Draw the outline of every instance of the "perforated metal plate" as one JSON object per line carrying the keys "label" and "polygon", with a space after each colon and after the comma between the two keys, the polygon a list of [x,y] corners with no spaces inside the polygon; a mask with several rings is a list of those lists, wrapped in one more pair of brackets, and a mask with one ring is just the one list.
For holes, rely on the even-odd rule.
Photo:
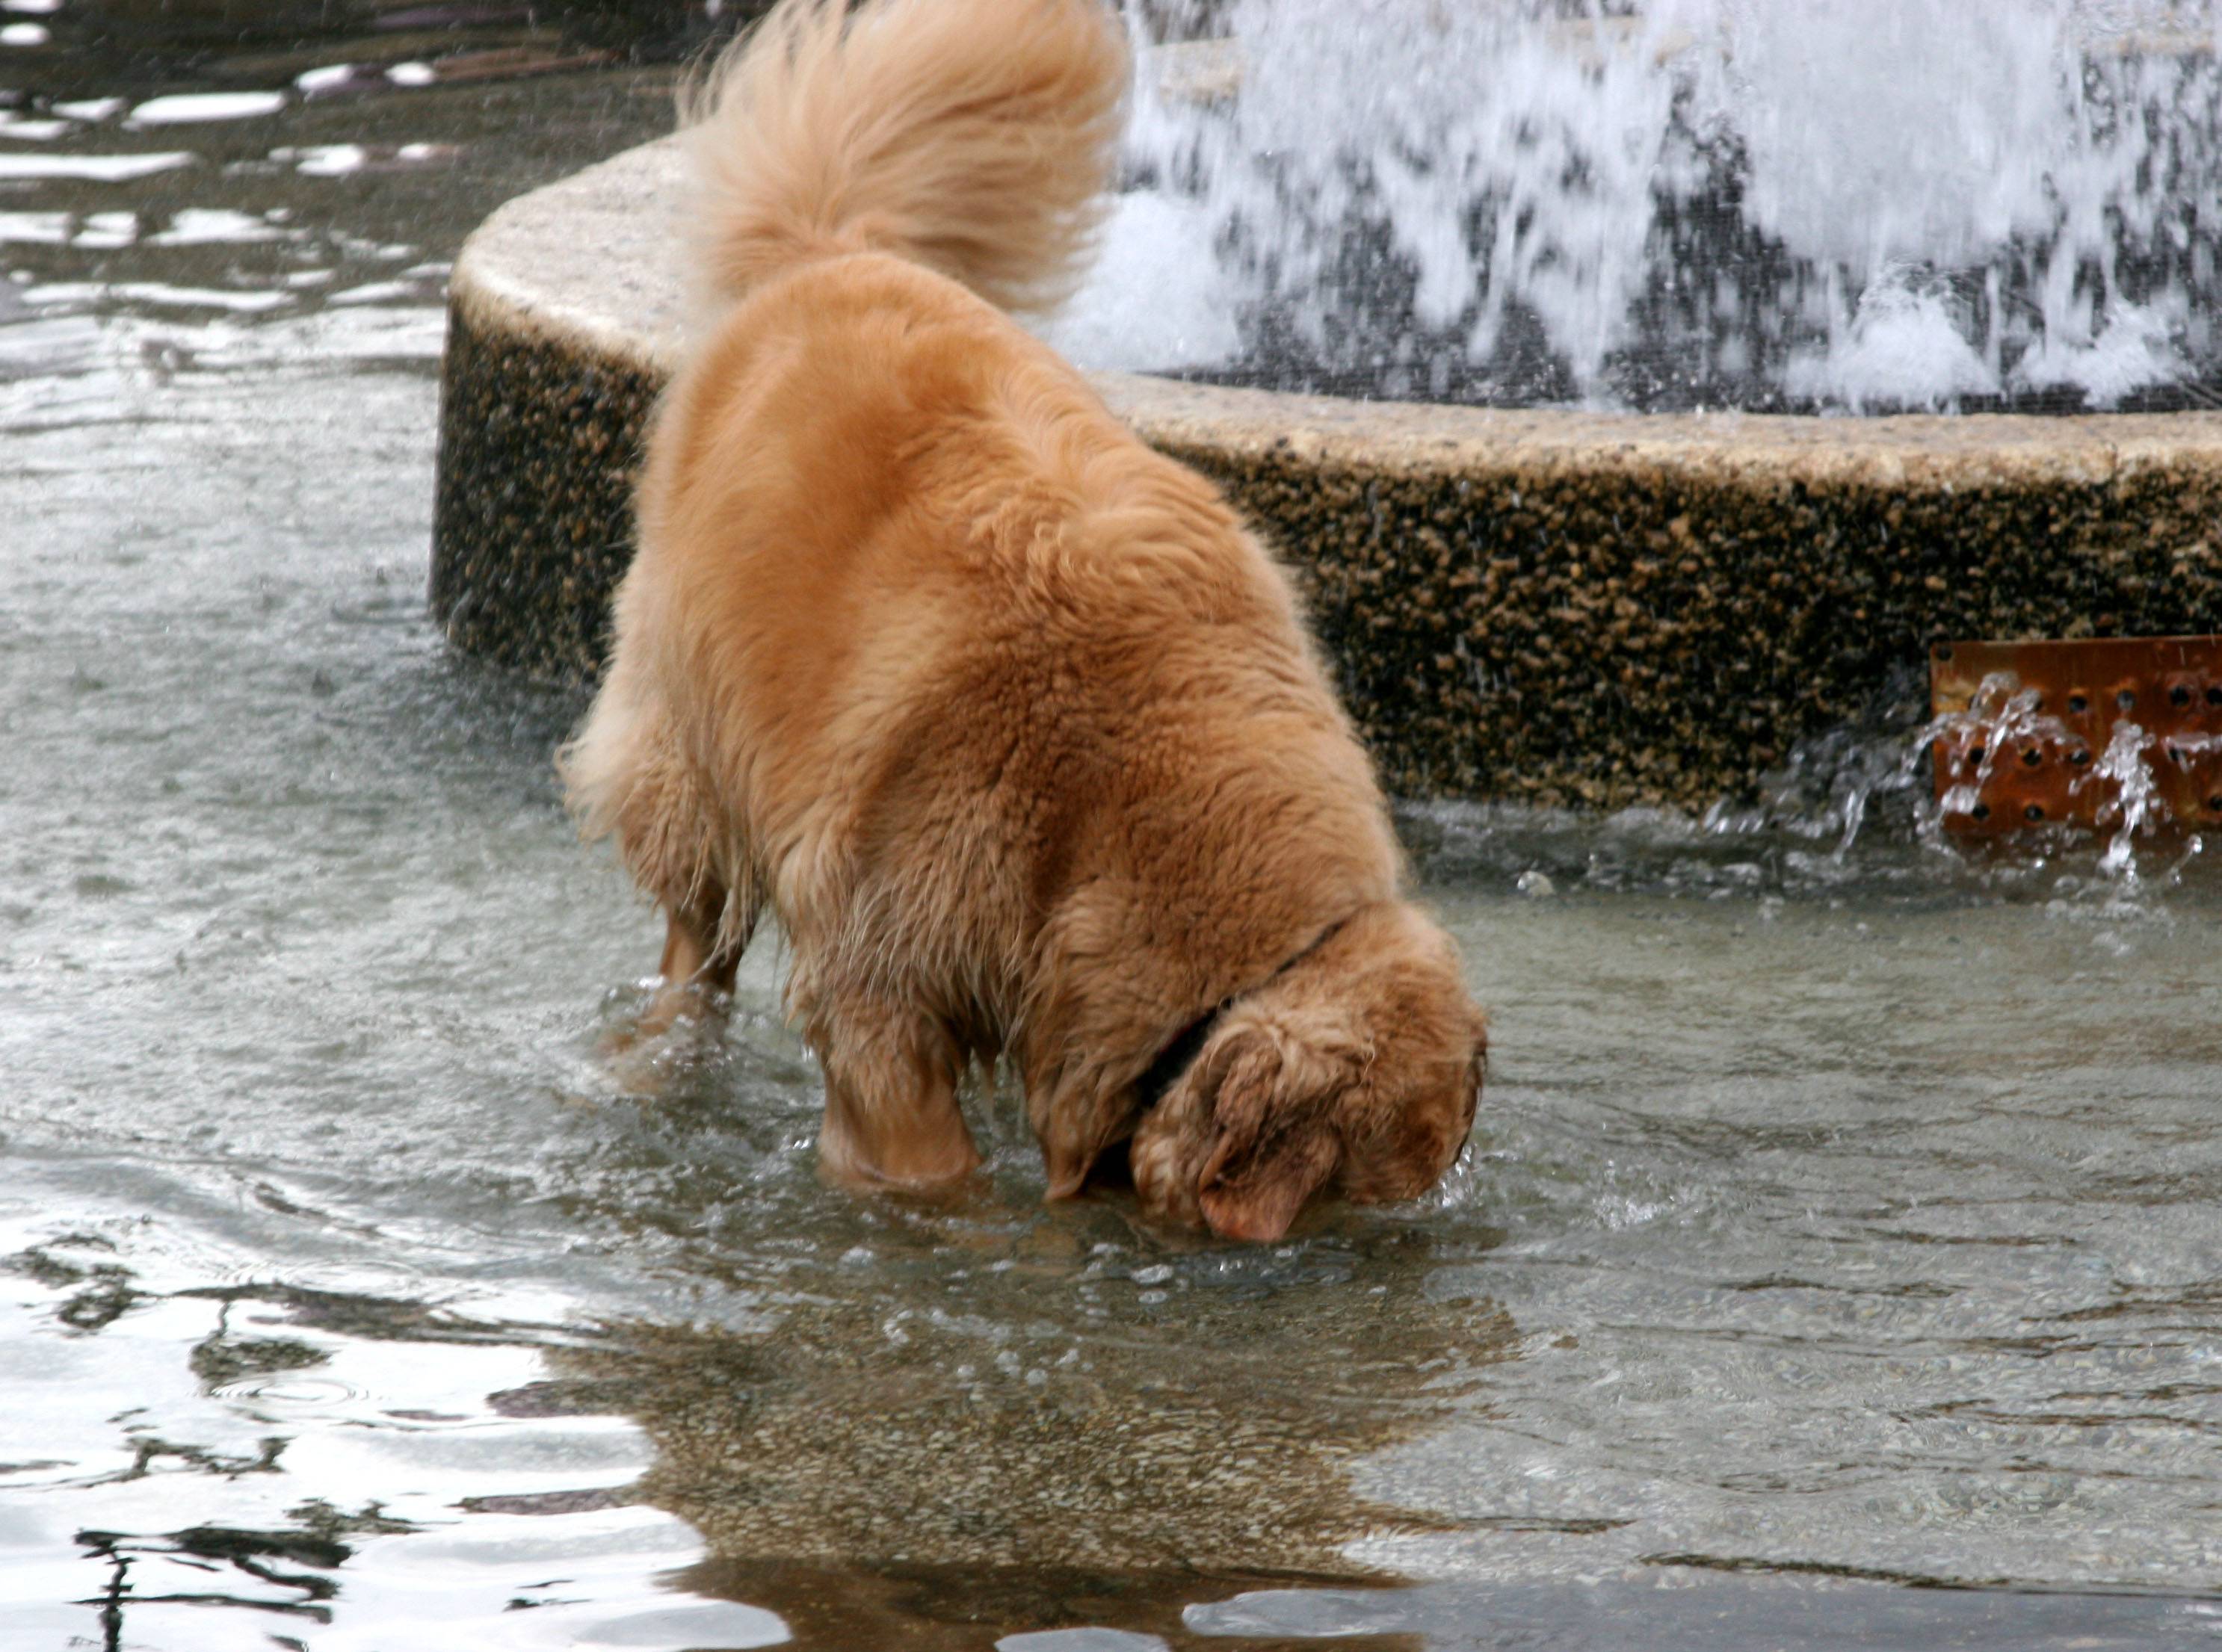
{"label": "perforated metal plate", "polygon": [[1937,643],[1930,654],[1936,789],[1948,829],[1960,833],[1993,834],[2060,823],[2118,831],[2130,810],[2151,829],[2222,828],[2222,636]]}

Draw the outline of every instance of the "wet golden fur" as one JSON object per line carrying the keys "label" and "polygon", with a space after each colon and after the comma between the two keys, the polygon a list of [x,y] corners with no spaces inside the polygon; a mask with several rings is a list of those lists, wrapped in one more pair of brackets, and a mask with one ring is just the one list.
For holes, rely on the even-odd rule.
{"label": "wet golden fur", "polygon": [[[614,834],[631,873],[667,913],[666,995],[725,985],[764,905],[774,908],[794,951],[788,1004],[825,1070],[825,1163],[848,1180],[916,1185],[964,1176],[978,1163],[955,1098],[967,1065],[1006,1057],[1021,1080],[1055,1198],[1077,1192],[1099,1154],[1126,1137],[1144,1205],[1236,1236],[1276,1236],[1318,1189],[1387,1199],[1423,1192],[1455,1157],[1472,1118],[1484,1037],[1447,937],[1399,895],[1400,859],[1370,765],[1326,683],[1285,575],[1208,481],[1139,443],[1074,371],[1001,311],[1054,302],[1084,257],[1114,147],[1127,70],[1124,40],[1090,0],[788,0],[697,94],[692,138],[706,191],[700,265],[714,319],[660,410],[639,493],[640,553],[618,595],[610,674],[562,766],[586,831]],[[1185,1029],[1229,999],[1196,1058],[1146,1113],[1136,1082]]]}

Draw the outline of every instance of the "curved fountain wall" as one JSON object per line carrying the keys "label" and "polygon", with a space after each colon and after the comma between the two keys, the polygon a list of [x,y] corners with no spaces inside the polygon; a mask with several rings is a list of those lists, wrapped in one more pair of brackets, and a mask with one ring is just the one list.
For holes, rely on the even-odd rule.
{"label": "curved fountain wall", "polygon": [[[2175,633],[2222,629],[2222,414],[1817,416],[1491,409],[1331,398],[1099,372],[1096,387],[1146,441],[1216,477],[1296,567],[1353,711],[1396,792],[1603,807],[1654,803],[1694,808],[1748,788],[1802,738],[1861,716],[1909,681],[1937,637]],[[607,596],[631,554],[630,489],[647,415],[680,347],[676,151],[653,144],[502,208],[467,245],[452,277],[431,592],[434,611],[458,647],[544,676],[590,679],[599,663]],[[1086,360],[1084,317],[1058,335]]]}

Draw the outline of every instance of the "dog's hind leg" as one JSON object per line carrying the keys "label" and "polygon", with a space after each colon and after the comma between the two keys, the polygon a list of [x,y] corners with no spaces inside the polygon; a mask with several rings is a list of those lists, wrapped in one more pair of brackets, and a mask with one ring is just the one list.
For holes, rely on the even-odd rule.
{"label": "dog's hind leg", "polygon": [[690,988],[713,992],[731,992],[740,957],[739,948],[719,949],[715,920],[694,909],[681,907],[668,910],[666,942],[658,973],[667,988]]}
{"label": "dog's hind leg", "polygon": [[569,801],[587,839],[612,834],[635,881],[663,910],[668,925],[658,991],[624,1042],[656,1036],[682,1017],[701,1017],[730,988],[764,904],[763,888],[741,823],[687,756],[658,699],[632,692],[614,679],[599,698],[581,735],[558,757]]}
{"label": "dog's hind leg", "polygon": [[919,1011],[878,1004],[844,1004],[838,1016],[818,1018],[825,1036],[813,1036],[826,1075],[826,1109],[819,1141],[820,1164],[830,1179],[852,1186],[932,1186],[956,1182],[970,1174],[982,1163],[956,1100],[957,1084],[964,1065],[964,1048],[948,1028]]}
{"label": "dog's hind leg", "polygon": [[634,1027],[635,1038],[656,1037],[681,1018],[702,1018],[716,1009],[732,991],[740,958],[753,931],[763,903],[750,895],[735,895],[706,880],[696,891],[664,902],[667,929],[656,992]]}

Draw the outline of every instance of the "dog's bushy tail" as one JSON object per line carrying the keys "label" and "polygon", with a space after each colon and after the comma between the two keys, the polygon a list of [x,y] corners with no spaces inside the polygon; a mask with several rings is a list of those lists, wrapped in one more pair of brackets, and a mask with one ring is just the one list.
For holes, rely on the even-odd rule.
{"label": "dog's bushy tail", "polygon": [[771,275],[800,263],[864,249],[894,253],[951,277],[1007,310],[1053,308],[1076,282],[1099,220],[1121,123],[1129,62],[1123,32],[1102,0],[785,0],[682,93],[681,115],[702,196],[701,288],[712,303],[731,303]]}

